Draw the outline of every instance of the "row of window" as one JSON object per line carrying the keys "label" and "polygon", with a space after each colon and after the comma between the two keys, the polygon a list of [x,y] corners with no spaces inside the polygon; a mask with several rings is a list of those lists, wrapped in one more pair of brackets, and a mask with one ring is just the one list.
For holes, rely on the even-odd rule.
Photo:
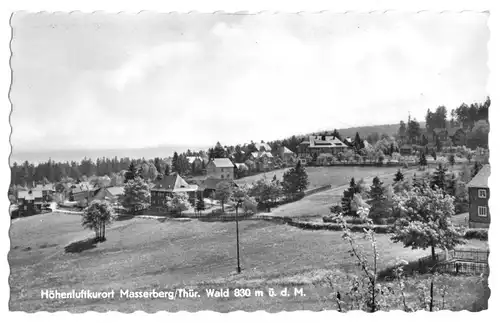
{"label": "row of window", "polygon": [[478,206],[478,216],[483,217],[487,217],[488,213],[488,207],[486,206]]}

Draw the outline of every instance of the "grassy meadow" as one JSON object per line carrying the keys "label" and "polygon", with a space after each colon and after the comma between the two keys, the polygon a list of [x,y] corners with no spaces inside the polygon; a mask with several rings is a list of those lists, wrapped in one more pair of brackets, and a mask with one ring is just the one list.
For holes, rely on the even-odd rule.
{"label": "grassy meadow", "polygon": [[[81,228],[79,215],[71,214],[49,213],[13,221],[10,232],[11,240],[11,249],[9,253],[11,294],[9,308],[15,311],[52,311],[65,310],[77,312],[90,310],[101,311],[111,310],[128,311],[186,310],[193,311],[204,309],[224,312],[241,309],[250,311],[262,309],[268,311],[335,308],[334,303],[321,301],[328,293],[328,288],[314,285],[326,275],[333,273],[339,277],[358,273],[358,267],[348,253],[348,244],[341,239],[341,232],[323,231],[308,231],[281,224],[256,220],[240,222],[240,235],[242,274],[236,274],[235,224],[215,222],[159,220],[136,218],[115,222],[107,229],[107,242],[96,244],[92,243],[93,232]],[[104,291],[126,289],[137,291],[152,290],[171,290],[177,288],[192,288],[201,292],[201,298],[172,300],[158,299],[153,300],[118,298],[103,300],[60,299],[56,300],[41,299],[41,290],[50,289],[61,291],[88,289],[95,291]],[[230,288],[245,287],[263,290],[272,287],[278,289],[286,287],[303,287],[305,296],[273,298],[268,297],[228,298],[221,299],[207,298],[203,291],[207,288]],[[391,265],[400,258],[410,261],[429,254],[428,250],[412,250],[390,242],[388,235],[377,235],[380,250],[381,268]],[[479,297],[480,289],[471,281],[465,280],[461,288],[469,288],[468,301]],[[487,243],[471,239],[470,246],[484,248]],[[360,244],[365,248],[370,247],[367,241]]]}

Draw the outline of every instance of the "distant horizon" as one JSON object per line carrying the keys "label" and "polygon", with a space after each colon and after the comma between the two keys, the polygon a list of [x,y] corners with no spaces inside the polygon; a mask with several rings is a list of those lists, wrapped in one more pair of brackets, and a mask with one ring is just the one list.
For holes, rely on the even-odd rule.
{"label": "distant horizon", "polygon": [[[124,148],[78,148],[54,150],[17,150],[13,149],[10,160],[10,165],[15,162],[19,163],[27,161],[31,162],[35,160],[36,163],[45,162],[50,159],[57,162],[81,161],[85,158],[89,158],[93,160],[103,157],[113,159],[114,157],[123,158],[127,157],[133,159],[151,159],[156,157],[165,158],[171,157],[174,152],[180,153],[184,153],[189,149],[194,152],[201,150],[207,150],[219,142],[224,146],[231,146],[242,145],[245,143],[230,144],[225,144],[223,140],[218,140],[211,145],[200,147],[184,145],[168,145],[168,144],[146,147]],[[394,126],[399,125],[399,123],[388,123],[377,125],[367,125],[355,126],[347,128],[343,128],[321,129],[310,133],[300,134],[293,134],[296,136],[304,136],[327,131],[332,131],[337,130],[342,136],[342,133],[352,129],[360,129],[373,127]],[[263,141],[268,142],[278,140],[283,140],[292,136],[282,137]],[[263,139],[254,139],[253,142],[259,142]],[[421,124],[426,122],[416,120]],[[71,157],[57,157],[60,156],[73,156]],[[387,135],[394,135],[392,132]],[[20,155],[25,157],[15,157]],[[250,139],[247,143],[251,143]]]}

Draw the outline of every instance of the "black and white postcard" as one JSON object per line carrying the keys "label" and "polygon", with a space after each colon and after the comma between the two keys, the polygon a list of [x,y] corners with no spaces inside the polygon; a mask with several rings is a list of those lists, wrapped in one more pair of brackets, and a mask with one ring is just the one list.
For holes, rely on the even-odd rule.
{"label": "black and white postcard", "polygon": [[273,12],[251,13],[201,12],[181,13],[45,12],[15,11],[10,19],[11,125],[10,179],[4,178],[9,200],[9,310],[16,312],[174,312],[295,311],[368,312],[391,311],[486,311],[490,306],[489,231],[494,190],[490,191],[490,150],[495,150],[490,132],[490,105],[498,99],[489,93],[489,11],[440,12]]}

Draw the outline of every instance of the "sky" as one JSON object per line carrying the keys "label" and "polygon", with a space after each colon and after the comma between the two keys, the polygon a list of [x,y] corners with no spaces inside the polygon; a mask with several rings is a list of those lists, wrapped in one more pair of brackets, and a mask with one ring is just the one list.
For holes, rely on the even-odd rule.
{"label": "sky", "polygon": [[357,126],[397,123],[410,115],[423,122],[426,111],[444,105],[450,110],[463,103],[483,102],[487,95],[489,33],[486,13],[455,13],[293,14],[162,14],[146,12],[138,14],[32,13],[18,12],[10,19],[13,30],[11,67],[13,74],[10,96],[13,108],[11,117],[13,150],[22,151],[93,149],[121,149],[173,145],[212,146],[219,140],[224,146],[263,140],[267,141],[320,130]]}

